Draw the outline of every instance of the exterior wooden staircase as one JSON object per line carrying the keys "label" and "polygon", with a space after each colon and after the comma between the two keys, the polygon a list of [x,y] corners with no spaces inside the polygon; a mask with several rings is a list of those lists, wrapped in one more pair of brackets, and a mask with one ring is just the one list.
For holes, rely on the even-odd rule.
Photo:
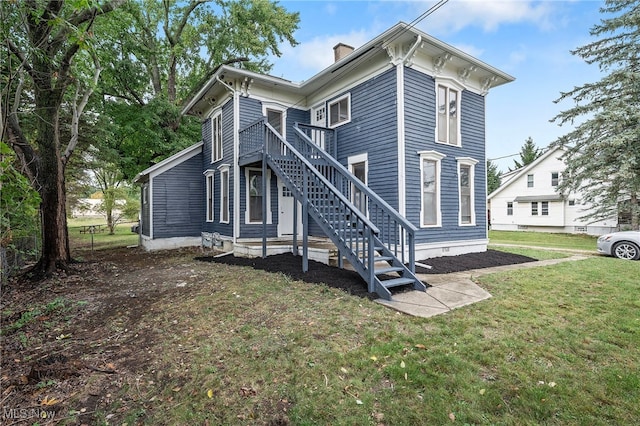
{"label": "exterior wooden staircase", "polygon": [[[306,254],[309,220],[310,215],[335,245],[339,252],[339,266],[342,267],[342,258],[346,259],[367,283],[369,292],[375,292],[382,298],[392,300],[391,288],[410,285],[415,289],[425,291],[427,287],[415,276],[414,239],[416,228],[350,172],[314,141],[322,141],[322,145],[335,155],[335,135],[332,130],[314,126],[296,124],[294,137],[290,142],[284,139],[263,118],[240,131],[240,166],[262,161],[264,172],[267,166],[280,178],[302,206],[303,238],[303,270],[308,270]],[[360,209],[352,202],[357,195]]]}

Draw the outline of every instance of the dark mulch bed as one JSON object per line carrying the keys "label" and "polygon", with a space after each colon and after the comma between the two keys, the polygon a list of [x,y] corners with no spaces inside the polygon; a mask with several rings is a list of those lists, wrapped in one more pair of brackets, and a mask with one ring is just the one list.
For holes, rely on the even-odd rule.
{"label": "dark mulch bed", "polygon": [[[323,283],[331,287],[338,288],[356,296],[373,299],[378,297],[374,294],[368,293],[367,288],[361,277],[355,271],[340,269],[317,262],[309,260],[309,270],[305,274],[302,270],[302,257],[288,254],[270,256],[266,258],[244,258],[231,255],[220,257],[197,257],[196,260],[242,266],[246,266],[271,272],[280,272],[296,280],[318,284]],[[531,262],[537,260],[529,257],[492,250],[486,252],[428,259],[420,262],[433,267],[430,269],[416,267],[416,272],[427,274],[442,274],[498,266]]]}

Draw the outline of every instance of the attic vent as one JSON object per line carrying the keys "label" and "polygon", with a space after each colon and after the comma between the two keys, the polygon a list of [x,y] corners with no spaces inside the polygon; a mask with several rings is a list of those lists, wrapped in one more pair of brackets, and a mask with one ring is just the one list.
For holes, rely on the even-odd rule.
{"label": "attic vent", "polygon": [[343,43],[338,43],[337,45],[333,47],[334,53],[334,62],[336,62],[345,57],[354,51],[354,47],[347,45]]}

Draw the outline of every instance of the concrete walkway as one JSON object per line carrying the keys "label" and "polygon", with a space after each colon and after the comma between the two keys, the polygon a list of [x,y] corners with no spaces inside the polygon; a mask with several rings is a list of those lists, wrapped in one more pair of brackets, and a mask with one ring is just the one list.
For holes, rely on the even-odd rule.
{"label": "concrete walkway", "polygon": [[489,293],[474,283],[472,279],[486,274],[534,267],[552,265],[568,261],[582,260],[588,258],[588,255],[577,254],[570,257],[494,267],[447,274],[417,274],[420,279],[429,285],[426,292],[416,291],[410,291],[393,295],[393,300],[376,299],[376,302],[400,312],[419,317],[429,317],[448,312],[454,309],[487,299],[491,297]]}

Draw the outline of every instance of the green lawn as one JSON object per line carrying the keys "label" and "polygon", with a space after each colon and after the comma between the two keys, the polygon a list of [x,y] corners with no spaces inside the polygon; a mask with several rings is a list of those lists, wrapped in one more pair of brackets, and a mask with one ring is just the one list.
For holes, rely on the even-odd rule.
{"label": "green lawn", "polygon": [[68,225],[70,244],[72,249],[80,251],[90,251],[92,242],[92,234],[79,232],[85,228],[83,227],[94,225],[102,225],[103,232],[98,232],[93,234],[93,250],[101,250],[120,247],[124,247],[138,244],[138,235],[131,232],[131,226],[135,223],[122,223],[116,226],[114,235],[109,235],[106,225],[106,220],[103,218],[83,218],[79,219],[75,219],[68,219]]}
{"label": "green lawn", "polygon": [[640,263],[596,256],[587,260],[484,276],[479,283],[493,295],[491,299],[428,319],[410,317],[330,288],[293,281],[280,274],[272,274],[250,268],[211,264],[211,283],[181,299],[160,300],[145,322],[153,323],[155,331],[163,334],[162,346],[154,349],[156,360],[140,385],[125,391],[124,400],[138,400],[141,404],[128,410],[130,423],[159,424],[432,425],[448,424],[563,425],[640,424],[640,396]]}
{"label": "green lawn", "polygon": [[512,244],[573,250],[587,250],[595,252],[597,237],[583,234],[573,234],[555,233],[533,232],[507,231],[492,231],[489,231],[490,244]]}

